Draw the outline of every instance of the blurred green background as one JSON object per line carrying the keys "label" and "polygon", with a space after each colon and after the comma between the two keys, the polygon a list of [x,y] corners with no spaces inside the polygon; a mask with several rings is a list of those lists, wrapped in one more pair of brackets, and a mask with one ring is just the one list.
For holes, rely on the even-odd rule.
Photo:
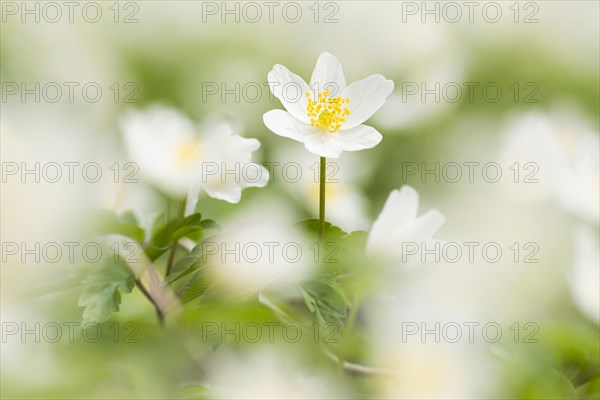
{"label": "blurred green background", "polygon": [[[395,91],[383,108],[366,123],[377,128],[385,138],[376,148],[340,157],[340,183],[331,185],[332,197],[339,193],[339,204],[348,204],[345,192],[361,199],[353,206],[329,211],[333,222],[347,231],[368,230],[392,190],[408,183],[421,194],[421,212],[437,207],[447,218],[437,237],[443,240],[466,241],[531,242],[539,244],[537,264],[514,263],[508,256],[499,264],[474,265],[440,270],[398,282],[398,289],[414,285],[401,310],[437,311],[447,319],[474,316],[460,311],[468,304],[479,305],[478,321],[497,321],[507,329],[512,323],[534,321],[539,327],[538,344],[468,346],[456,359],[439,350],[414,356],[424,364],[445,366],[450,377],[462,372],[469,378],[456,387],[415,363],[409,392],[390,390],[382,379],[339,374],[312,342],[220,346],[200,340],[203,321],[274,321],[274,315],[253,303],[210,307],[190,304],[161,331],[151,307],[137,291],[124,296],[120,312],[102,326],[103,337],[95,344],[77,335],[70,343],[63,322],[81,322],[81,310],[77,305],[82,275],[79,263],[26,263],[14,257],[2,260],[2,398],[195,398],[236,396],[230,392],[212,392],[207,382],[223,380],[236,387],[239,376],[267,385],[295,379],[284,367],[274,367],[268,379],[252,367],[296,359],[309,366],[333,398],[361,397],[518,398],[599,398],[599,285],[588,287],[598,276],[598,142],[600,99],[599,3],[587,1],[496,2],[503,12],[498,22],[487,22],[481,11],[486,2],[480,2],[470,23],[463,4],[461,21],[451,23],[442,2],[343,1],[339,2],[295,2],[304,14],[295,24],[282,17],[283,2],[275,9],[273,22],[268,21],[267,8],[259,1],[262,17],[256,24],[239,15],[206,14],[207,6],[225,7],[225,2],[139,1],[133,2],[98,2],[103,14],[98,23],[88,23],[77,9],[71,24],[62,5],[62,20],[54,23],[28,16],[25,21],[6,4],[44,9],[42,3],[2,3],[1,73],[2,91],[2,162],[97,161],[106,165],[127,160],[118,123],[125,110],[159,104],[174,106],[198,123],[217,114],[230,120],[239,134],[261,140],[257,162],[319,161],[296,142],[275,135],[264,126],[261,115],[282,105],[268,93],[267,74],[275,64],[282,64],[308,81],[318,55],[325,50],[340,58],[348,83],[378,73],[395,82]],[[145,221],[164,206],[164,198],[141,184],[25,184],[15,179],[2,182],[2,242],[26,243],[81,240],[79,228],[91,208],[109,208],[121,212],[131,208]],[[317,191],[291,185],[277,171],[267,188],[246,190],[237,206],[202,196],[199,204],[204,216],[220,221],[271,202],[284,205],[296,219],[316,217]],[[5,97],[7,83],[98,82],[104,96],[94,104],[76,95],[74,101],[21,101],[19,94]],[[477,173],[473,183],[464,178],[457,182],[406,172],[407,162],[432,168],[433,164],[499,162],[504,174],[500,183],[489,183]],[[378,358],[368,343],[385,341],[365,327],[381,310],[367,305],[359,312],[356,342],[344,343],[349,356],[376,365]],[[5,334],[11,322],[30,327],[55,321],[63,326],[63,338],[56,343]],[[432,96],[408,95],[402,91],[411,82],[431,88],[456,82],[464,90],[457,102]],[[515,162],[537,162],[540,169],[537,184],[513,183],[510,166]],[[229,89],[255,82],[262,87],[261,98],[254,102],[254,91],[225,95],[207,93],[207,84],[216,83]],[[565,146],[560,162],[548,155],[547,136]],[[480,88],[491,82],[503,91],[497,102],[488,100]],[[579,181],[578,159],[592,157],[587,170],[592,179]],[[587,137],[591,137],[590,155],[574,150]],[[424,6],[440,9],[439,23],[433,14],[421,14]],[[477,83],[472,100],[467,94],[465,83]],[[227,2],[227,7],[244,9],[246,2]],[[495,360],[467,362],[473,354]],[[110,88],[116,81],[120,89],[116,102]],[[260,355],[245,359],[238,347]],[[134,83],[133,103],[124,101],[131,88]],[[290,397],[312,396],[310,391],[291,393]],[[230,351],[232,359],[212,361]],[[417,14],[407,13],[407,4],[418,8]],[[331,12],[337,23],[322,22]],[[136,344],[123,341],[131,331]],[[320,382],[306,381],[306,387],[319,387]],[[522,22],[531,13],[537,22]],[[123,23],[126,14],[138,22]]]}

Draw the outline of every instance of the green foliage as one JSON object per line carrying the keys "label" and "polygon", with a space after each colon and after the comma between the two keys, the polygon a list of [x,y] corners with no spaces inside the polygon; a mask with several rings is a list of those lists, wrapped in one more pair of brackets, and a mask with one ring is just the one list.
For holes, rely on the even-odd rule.
{"label": "green foliage", "polygon": [[186,235],[202,230],[202,226],[200,224],[201,218],[201,214],[193,214],[182,219],[180,218],[176,218],[161,226],[156,227],[151,236],[148,247],[144,251],[151,261],[155,260],[168,250],[170,246],[176,242],[180,238]]}
{"label": "green foliage", "polygon": [[100,323],[109,319],[111,312],[118,312],[121,301],[121,293],[130,293],[134,286],[135,278],[132,272],[122,261],[114,262],[113,258],[105,260],[103,264],[93,269],[82,281],[84,288],[79,298],[78,306],[84,307],[83,314],[83,321],[93,323]]}
{"label": "green foliage", "polygon": [[123,214],[119,216],[110,211],[104,210],[98,210],[92,217],[92,224],[94,227],[94,233],[101,235],[112,234],[118,234],[132,239],[139,243],[144,241],[145,234],[143,229],[137,225],[137,221],[133,213],[129,212]]}
{"label": "green foliage", "polygon": [[144,251],[151,261],[154,261],[167,251],[178,240],[183,237],[189,237],[198,241],[210,232],[218,229],[218,225],[212,220],[208,219],[202,220],[200,213],[196,213],[183,218],[176,218],[162,225],[163,217],[157,218],[152,229],[151,237],[148,245]]}
{"label": "green foliage", "polygon": [[[324,241],[327,242],[332,241],[336,241],[341,239],[347,235],[340,227],[335,226],[328,222],[325,222]],[[319,227],[319,219],[304,219],[296,223],[296,227],[302,229],[315,237],[318,237]]]}
{"label": "green foliage", "polygon": [[174,264],[170,274],[166,277],[165,281],[168,283],[171,283],[189,274],[194,271],[194,266],[199,265],[202,260],[203,256],[203,243],[196,245],[193,249]]}
{"label": "green foliage", "polygon": [[204,278],[204,270],[199,270],[189,279],[181,293],[180,298],[181,304],[186,304],[196,299],[204,294],[211,284]]}
{"label": "green foliage", "polygon": [[600,347],[597,328],[574,321],[565,320],[560,324],[547,324],[541,327],[539,343],[532,344],[528,343],[513,344],[505,346],[493,346],[492,351],[502,363],[507,366],[506,379],[509,383],[510,392],[507,394],[515,398],[531,399],[548,398],[598,398],[598,381],[600,377]]}
{"label": "green foliage", "polygon": [[334,285],[326,283],[322,281],[312,280],[300,282],[299,287],[303,295],[305,304],[311,312],[315,314],[319,323],[330,324],[338,328],[343,327],[343,320],[347,314],[348,302],[342,293]]}
{"label": "green foliage", "polygon": [[[332,224],[326,221],[320,259],[322,264],[317,272],[315,279],[302,282],[299,286],[304,298],[305,303],[309,310],[316,315],[317,323],[333,326],[336,332],[340,332],[347,314],[347,310],[350,305],[349,298],[359,298],[366,291],[373,286],[371,269],[365,267],[367,263],[365,251],[367,232],[356,231],[349,234]],[[319,223],[318,219],[306,219],[295,224],[311,235],[318,236]]]}
{"label": "green foliage", "polygon": [[[195,272],[188,281],[184,283],[183,288],[180,293],[181,300],[184,304],[202,295],[208,286],[198,269],[202,264],[202,248],[201,240],[219,230],[219,226],[212,219],[202,219],[201,214],[196,213],[184,218],[178,217],[168,221],[164,213],[159,214],[155,219],[148,235],[149,241],[144,241],[145,233],[138,223],[133,213],[128,212],[118,216],[110,211],[99,211],[92,217],[95,222],[93,233],[103,235],[118,234],[133,239],[144,247],[145,254],[152,262],[156,260],[173,246],[184,236],[201,243],[182,257],[174,264],[170,274],[165,279],[165,284],[171,284]],[[116,263],[114,257],[107,260],[101,265],[92,269],[83,280],[84,289],[79,300],[79,306],[84,307],[83,320],[90,322],[103,322],[110,318],[110,313],[118,311],[121,300],[121,293],[129,293],[134,288],[135,276],[120,257]]]}

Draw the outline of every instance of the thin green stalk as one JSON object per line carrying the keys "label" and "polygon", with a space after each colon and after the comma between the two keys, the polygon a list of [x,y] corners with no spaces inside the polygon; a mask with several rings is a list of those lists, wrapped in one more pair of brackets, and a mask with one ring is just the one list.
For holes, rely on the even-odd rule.
{"label": "thin green stalk", "polygon": [[325,225],[325,214],[326,182],[326,157],[320,157],[320,170],[319,179],[320,189],[319,193],[320,197],[319,208],[319,238],[320,242],[323,242]]}
{"label": "thin green stalk", "polygon": [[136,278],[135,281],[136,286],[137,286],[144,296],[148,299],[155,309],[157,316],[159,324],[159,326],[164,327],[165,323],[165,316],[157,302],[154,299],[149,292],[138,278]]}
{"label": "thin green stalk", "polygon": [[[176,253],[177,247],[177,243],[173,243],[170,249],[165,276],[166,278],[171,272],[171,271],[174,261]],[[184,216],[186,204],[186,199],[184,198],[181,202],[180,204],[178,216],[179,219],[182,219]]]}

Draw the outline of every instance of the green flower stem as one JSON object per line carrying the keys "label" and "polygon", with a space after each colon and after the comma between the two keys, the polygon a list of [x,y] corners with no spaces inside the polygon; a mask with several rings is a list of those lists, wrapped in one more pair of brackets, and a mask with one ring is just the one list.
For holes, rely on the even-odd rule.
{"label": "green flower stem", "polygon": [[159,326],[164,327],[165,321],[165,317],[163,312],[158,304],[154,299],[149,292],[138,278],[134,279],[136,285],[142,293],[150,302],[154,307],[158,318]]}
{"label": "green flower stem", "polygon": [[343,367],[343,369],[354,374],[358,374],[364,376],[382,376],[394,379],[397,379],[397,375],[394,371],[389,369],[379,368],[370,367],[359,364],[347,362],[342,360],[337,356],[331,352],[325,349],[325,355],[329,358],[334,362]]}
{"label": "green flower stem", "polygon": [[326,184],[326,157],[320,157],[320,170],[319,179],[320,189],[319,193],[320,197],[319,208],[319,241],[323,242],[324,235],[325,221],[325,202],[326,192],[325,188]]}
{"label": "green flower stem", "polygon": [[[173,243],[170,249],[165,276],[166,278],[171,272],[171,271],[174,261],[176,253],[177,247],[177,243]],[[184,200],[181,200],[179,209],[178,218],[181,219],[184,217],[185,210],[186,206],[186,198],[182,199]]]}
{"label": "green flower stem", "polygon": [[262,293],[258,293],[258,303],[274,312],[274,313],[283,323],[288,324],[292,323],[293,319],[283,310],[272,302],[266,297]]}

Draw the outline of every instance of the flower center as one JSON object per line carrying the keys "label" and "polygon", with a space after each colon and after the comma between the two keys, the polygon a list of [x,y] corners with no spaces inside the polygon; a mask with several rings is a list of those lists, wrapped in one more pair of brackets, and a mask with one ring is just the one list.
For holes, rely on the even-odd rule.
{"label": "flower center", "polygon": [[200,147],[199,149],[200,141],[198,138],[190,138],[185,140],[178,144],[176,151],[176,157],[179,162],[183,165],[187,166],[191,164],[199,158],[200,154]]}
{"label": "flower center", "polygon": [[340,129],[341,125],[345,121],[345,117],[350,114],[350,110],[343,105],[349,103],[349,98],[343,98],[339,96],[334,98],[327,98],[329,91],[325,91],[318,94],[318,100],[316,101],[311,99],[310,92],[305,93],[308,98],[307,113],[311,122],[311,126],[316,127],[324,133],[326,132],[333,133]]}

